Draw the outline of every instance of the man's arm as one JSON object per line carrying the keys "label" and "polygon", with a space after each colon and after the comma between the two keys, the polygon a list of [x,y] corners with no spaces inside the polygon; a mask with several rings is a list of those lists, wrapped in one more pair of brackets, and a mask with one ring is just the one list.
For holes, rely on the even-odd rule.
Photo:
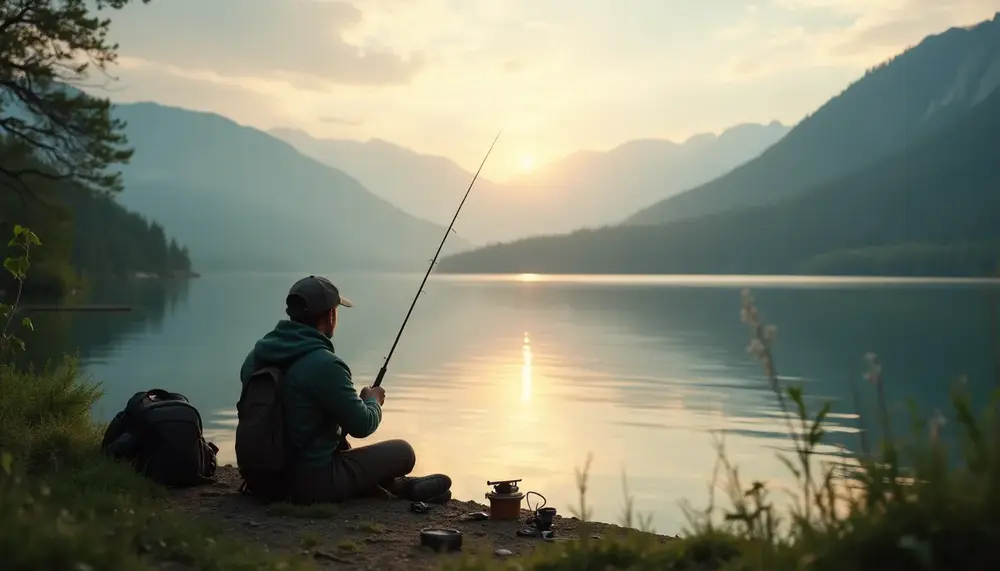
{"label": "man's arm", "polygon": [[317,400],[321,407],[329,413],[330,418],[337,422],[349,435],[358,438],[364,438],[374,433],[380,423],[382,415],[381,407],[374,398],[362,400],[354,388],[350,372],[346,365],[332,355],[323,355],[322,374],[316,379],[315,388]]}

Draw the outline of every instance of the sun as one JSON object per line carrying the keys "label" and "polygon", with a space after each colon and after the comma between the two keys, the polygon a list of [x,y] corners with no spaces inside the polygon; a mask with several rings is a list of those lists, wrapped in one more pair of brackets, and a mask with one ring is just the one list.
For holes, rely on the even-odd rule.
{"label": "sun", "polygon": [[523,155],[520,160],[520,168],[522,172],[532,172],[535,168],[535,158],[531,155]]}

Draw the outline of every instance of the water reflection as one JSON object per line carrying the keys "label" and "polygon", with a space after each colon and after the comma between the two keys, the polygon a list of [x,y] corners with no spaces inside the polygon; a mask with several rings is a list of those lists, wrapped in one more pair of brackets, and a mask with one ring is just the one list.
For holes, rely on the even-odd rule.
{"label": "water reflection", "polygon": [[525,331],[522,350],[521,387],[521,401],[525,403],[531,401],[532,385],[532,357],[529,333]]}
{"label": "water reflection", "polygon": [[[676,501],[687,497],[698,507],[707,499],[707,484],[716,458],[712,435],[722,431],[730,457],[745,478],[779,479],[788,474],[773,453],[786,445],[786,429],[760,368],[744,351],[749,337],[739,318],[739,282],[671,285],[587,282],[555,283],[538,276],[500,281],[439,279],[431,281],[398,346],[385,381],[387,396],[383,425],[371,440],[408,438],[418,452],[418,472],[445,471],[453,474],[457,498],[482,498],[486,479],[523,478],[527,488],[542,492],[561,511],[574,501],[574,469],[595,453],[590,484],[596,517],[614,520],[621,506],[621,470],[627,469],[630,488],[640,509],[654,512],[657,528],[671,532],[684,523]],[[873,287],[829,285],[767,287],[766,281],[754,292],[766,321],[778,324],[777,368],[784,378],[804,383],[811,405],[824,398],[834,401],[829,450],[856,447],[856,412],[849,383],[862,375],[862,355],[871,349],[883,356],[891,401],[913,398],[922,409],[945,408],[948,378],[964,371],[976,396],[991,387],[989,336],[982,288],[975,286]],[[91,350],[91,372],[104,383],[109,405],[96,411],[99,416],[113,414],[133,391],[160,386],[187,394],[204,415],[207,435],[220,446],[220,461],[232,462],[239,365],[256,340],[282,318],[283,298],[296,275],[226,276],[207,276],[193,283],[189,294],[158,321],[106,344],[103,352]],[[332,276],[357,306],[343,312],[334,343],[359,385],[373,381],[419,277]]]}
{"label": "water reflection", "polygon": [[131,307],[131,312],[25,312],[33,320],[35,332],[23,331],[17,332],[26,342],[26,353],[20,357],[21,364],[42,367],[47,363],[59,362],[65,354],[76,354],[85,363],[105,362],[122,340],[135,335],[141,336],[159,331],[165,317],[185,303],[191,285],[185,280],[117,280],[92,283],[78,303],[86,305],[118,305]]}
{"label": "water reflection", "polygon": [[[778,324],[777,365],[783,380],[805,384],[807,400],[814,407],[827,400],[834,402],[835,421],[847,424],[831,437],[841,446],[856,446],[852,382],[866,397],[864,411],[873,415],[872,387],[861,385],[864,352],[876,351],[886,367],[888,388],[899,422],[906,422],[903,400],[912,399],[921,411],[929,412],[947,402],[949,381],[966,374],[975,397],[984,397],[992,386],[992,362],[986,292],[978,287],[928,287],[904,289],[759,289],[755,293],[766,320]],[[748,431],[747,423],[757,422],[761,436],[773,436],[774,399],[758,365],[746,356],[747,332],[738,319],[739,299],[737,288],[667,288],[578,285],[541,286],[531,283],[529,287],[490,287],[493,301],[514,309],[530,306],[571,308],[577,327],[583,322],[604,330],[599,344],[585,349],[596,363],[620,362],[616,371],[582,375],[576,380],[582,384],[604,383],[620,393],[616,398],[637,408],[662,406],[670,398],[681,398],[688,409],[708,411],[720,408],[732,419],[743,417],[732,430]],[[669,372],[669,379],[655,371]]]}

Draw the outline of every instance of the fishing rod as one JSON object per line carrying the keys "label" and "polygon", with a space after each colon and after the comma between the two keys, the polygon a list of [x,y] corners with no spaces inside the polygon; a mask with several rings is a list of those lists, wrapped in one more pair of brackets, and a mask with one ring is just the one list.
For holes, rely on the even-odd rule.
{"label": "fishing rod", "polygon": [[445,242],[452,231],[456,220],[470,193],[472,188],[503,130],[502,128],[496,136],[475,174],[446,231],[412,301],[394,341],[372,387],[379,387],[385,375],[391,358],[415,306],[430,274],[436,264]]}

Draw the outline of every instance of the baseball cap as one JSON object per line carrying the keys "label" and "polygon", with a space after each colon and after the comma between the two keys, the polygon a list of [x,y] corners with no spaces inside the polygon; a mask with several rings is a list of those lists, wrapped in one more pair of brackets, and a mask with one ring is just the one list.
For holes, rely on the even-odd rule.
{"label": "baseball cap", "polygon": [[353,307],[353,303],[341,294],[338,288],[329,279],[311,275],[296,282],[292,285],[286,298],[286,303],[290,308],[294,306],[309,315],[319,315],[338,306]]}

